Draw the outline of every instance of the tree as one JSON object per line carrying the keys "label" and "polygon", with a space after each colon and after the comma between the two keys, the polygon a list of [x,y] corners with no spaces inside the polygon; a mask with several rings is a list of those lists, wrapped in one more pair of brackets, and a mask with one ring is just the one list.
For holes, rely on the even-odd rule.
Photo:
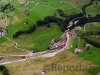
{"label": "tree", "polygon": [[4,72],[3,73],[3,75],[9,75],[9,73],[6,67],[2,65],[0,65],[0,71]]}

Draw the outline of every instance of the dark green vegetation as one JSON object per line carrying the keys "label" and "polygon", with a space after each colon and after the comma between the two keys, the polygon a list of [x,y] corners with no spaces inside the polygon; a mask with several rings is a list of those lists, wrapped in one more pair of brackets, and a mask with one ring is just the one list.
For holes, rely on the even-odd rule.
{"label": "dark green vegetation", "polygon": [[[99,23],[88,23],[90,24],[86,24],[86,26],[81,30],[76,30],[77,35],[81,37],[86,40],[86,41],[94,46],[99,47],[100,47],[100,27]],[[91,25],[93,26],[90,26]]]}
{"label": "dark green vegetation", "polygon": [[[89,43],[93,45],[93,47],[90,47],[86,49],[86,50],[81,53],[77,54],[80,56],[84,58],[85,59],[92,61],[99,66],[100,66],[100,59],[99,61],[100,53],[100,48],[96,48],[99,47],[100,47],[100,23],[92,22],[94,23],[89,23],[85,24],[84,28],[83,26],[81,30],[75,30],[75,31],[78,37],[79,35],[81,37],[80,42],[75,39],[72,40],[73,47],[69,50],[71,50],[73,52],[78,45],[79,43],[79,47],[83,48],[84,50],[85,48],[87,43]],[[92,15],[96,15],[98,12],[100,15],[100,10],[98,10],[99,5],[97,5],[96,6],[96,2],[94,2],[93,5],[89,6],[86,10],[87,12],[85,13]],[[83,37],[86,37],[88,39],[83,39]],[[88,9],[92,11],[91,12],[88,12]],[[96,72],[94,71],[92,70],[92,72]],[[98,4],[100,3],[100,2],[97,3]],[[94,10],[95,8],[95,11],[93,11]],[[95,75],[94,73],[93,75]],[[95,7],[94,5],[95,4]],[[93,10],[92,9],[93,7]],[[94,47],[95,46],[97,47]],[[100,69],[99,70],[100,72]]]}
{"label": "dark green vegetation", "polygon": [[95,67],[97,68],[90,69],[89,72],[91,75],[99,75],[100,73],[100,67]]}
{"label": "dark green vegetation", "polygon": [[[20,30],[16,32],[15,33],[13,36],[13,38],[17,38],[19,35],[23,34],[27,34],[31,33],[35,31],[37,26],[42,26],[50,23],[53,22],[57,23],[57,24],[60,28],[62,31],[69,30],[73,29],[74,27],[81,26],[81,27],[85,25],[86,23],[95,22],[100,22],[100,15],[99,14],[95,14],[97,15],[93,17],[89,15],[87,15],[86,10],[86,8],[93,4],[95,1],[94,0],[90,0],[90,2],[82,7],[82,12],[68,16],[65,15],[61,9],[58,9],[57,12],[58,12],[60,16],[66,18],[64,20],[61,18],[56,17],[55,18],[56,12],[54,16],[48,16],[43,19],[43,21],[40,20],[36,22],[36,25],[34,25],[28,29],[26,30]],[[95,43],[92,39],[92,41],[86,37],[84,36],[80,37],[84,39],[87,41],[87,42],[97,47],[100,47],[100,46],[96,41]],[[99,34],[99,32],[96,32],[96,34]],[[71,26],[70,23],[70,22],[72,22]],[[76,23],[74,22],[79,21]]]}
{"label": "dark green vegetation", "polygon": [[[94,2],[91,6],[86,9],[86,12],[87,14],[95,16],[96,14],[100,14],[100,10],[96,10],[99,9],[100,9],[100,2]],[[91,9],[92,9],[92,10],[91,11]]]}
{"label": "dark green vegetation", "polygon": [[[47,49],[48,46],[46,46],[47,44],[46,44],[46,41],[48,41],[48,45],[51,39],[53,37],[53,38],[58,38],[61,35],[61,32],[59,30],[60,30],[61,27],[61,30],[63,30],[64,31],[66,28],[66,26],[70,20],[72,20],[73,18],[76,18],[77,16],[80,16],[80,17],[83,16],[84,14],[82,15],[82,13],[80,13],[81,11],[80,7],[79,8],[74,8],[71,4],[64,1],[64,3],[62,4],[59,1],[53,0],[52,1],[47,1],[47,2],[46,1],[42,1],[42,2],[40,1],[38,2],[39,1],[31,2],[28,5],[26,4],[26,5],[18,6],[18,3],[16,2],[16,4],[15,5],[13,4],[14,2],[12,2],[12,4],[16,9],[12,11],[13,12],[13,15],[17,15],[19,20],[21,20],[19,22],[13,25],[12,24],[7,27],[8,31],[7,37],[9,37],[11,39],[15,41],[18,43],[19,47],[25,48],[31,50],[32,49],[32,50],[35,49],[39,51],[39,49],[41,49],[40,51],[45,49]],[[57,28],[56,28],[57,30],[55,30],[60,32],[57,33],[57,35],[49,36],[47,38],[49,38],[49,42],[48,39],[47,40],[43,40],[40,37],[38,38],[38,35],[41,35],[42,36],[43,34],[39,34],[37,33],[37,38],[35,40],[38,40],[38,43],[35,45],[35,42],[33,37],[36,37],[36,36],[33,36],[31,37],[30,38],[28,37],[30,35],[30,36],[35,33],[29,34],[28,36],[27,34],[24,33],[29,33],[34,31],[37,29],[35,27],[37,25],[41,26],[41,25],[44,25],[45,24],[47,25],[47,29],[52,29],[49,31],[51,33],[54,31],[52,30],[53,29],[52,26],[50,27],[50,25],[48,24],[48,22],[53,22],[51,21],[53,18],[54,20],[52,21],[57,22],[60,25],[56,26]],[[17,39],[14,39],[12,38],[12,35],[13,37],[16,37],[16,35],[24,34],[19,37]],[[40,44],[41,44],[40,41],[44,41],[46,45],[43,44],[43,47],[42,48],[40,47]],[[67,17],[68,19],[65,20],[64,22],[61,22],[62,20],[58,18],[62,18],[62,19],[65,19]],[[88,19],[86,18],[86,20],[88,20],[91,21],[91,19],[93,19],[96,20],[94,18],[91,17]],[[80,23],[78,23],[77,25],[80,25],[81,22],[83,22],[84,25],[84,22],[83,21],[84,21],[84,17],[83,20],[80,21]],[[49,16],[54,15],[55,17],[52,18],[52,16],[50,21],[50,17]],[[44,7],[44,5],[47,6],[44,10],[41,9]],[[20,32],[16,33],[15,35],[13,35],[15,32],[20,31]],[[55,3],[59,3],[56,6]],[[34,5],[34,7],[31,7],[31,5]],[[39,30],[42,33],[44,30],[41,31],[41,30]],[[23,43],[27,45],[27,47],[25,45],[23,45]],[[58,8],[61,10],[57,11]],[[64,13],[63,13],[62,9],[64,10]],[[45,38],[46,36],[44,36],[42,38]],[[59,17],[55,19],[55,17]],[[76,10],[76,11],[73,11],[73,10]],[[21,14],[18,14],[18,13],[21,13]],[[59,20],[56,20],[56,19],[59,19]],[[62,25],[64,24],[64,27]],[[33,26],[33,27],[30,27],[30,26]],[[25,30],[25,29],[28,29],[28,30]],[[25,43],[25,41],[28,43]],[[86,9],[85,7],[84,9]],[[74,14],[73,16],[72,14]],[[36,15],[38,15],[37,17]],[[70,15],[72,16],[70,17]],[[46,16],[48,16],[47,18]],[[58,26],[60,26],[60,28]],[[24,32],[23,30],[25,30]],[[25,38],[23,38],[25,36]],[[6,41],[3,39],[4,41]],[[40,39],[39,41],[38,39]],[[48,5],[45,5],[48,4]],[[11,16],[11,15],[8,15]],[[44,20],[44,21],[41,21]],[[22,40],[25,40],[25,41]],[[98,3],[100,3],[98,2]],[[21,7],[19,8],[19,7]],[[49,11],[49,10],[51,10]],[[40,12],[41,11],[41,13]],[[54,13],[56,13],[54,14]],[[23,17],[25,17],[23,18]],[[37,23],[39,23],[37,24]],[[72,27],[73,28],[73,26]],[[46,33],[44,32],[46,34]],[[20,39],[22,39],[20,40]],[[35,5],[34,4],[35,4]],[[96,4],[97,5],[97,4]],[[85,5],[84,6],[85,6]],[[90,6],[89,6],[90,7]],[[82,8],[82,7],[81,7]],[[71,11],[72,11],[72,12]],[[71,13],[70,12],[71,12]],[[11,17],[10,17],[11,18]],[[85,23],[86,23],[86,22]],[[43,24],[42,24],[43,23]],[[65,29],[64,28],[65,28]],[[47,31],[48,32],[48,31]],[[30,39],[31,39],[31,40]],[[42,45],[41,45],[42,46]],[[38,46],[39,46],[39,47]],[[44,47],[45,46],[45,47]]]}
{"label": "dark green vegetation", "polygon": [[[33,2],[31,2],[22,6],[16,1],[17,2],[12,2],[10,3],[14,6],[15,10],[12,10],[9,14],[9,11],[8,10],[6,15],[8,15],[7,17],[12,21],[14,16],[17,16],[19,21],[18,21],[15,23],[14,24],[10,22],[11,23],[7,26],[8,32],[6,36],[17,43],[18,43],[18,47],[19,47],[31,50],[42,51],[47,49],[50,42],[53,38],[56,39],[58,39],[62,33],[60,30],[61,27],[61,29],[65,27],[65,28],[67,27],[66,25],[74,18],[81,17],[80,14],[82,14],[82,18],[84,15],[85,14],[83,14],[81,9],[84,4],[88,4],[84,2],[81,6],[82,1],[72,0],[73,1],[69,0],[63,2],[63,4],[56,0],[48,0],[47,2],[43,0],[37,0]],[[91,22],[91,19],[94,19],[95,21],[95,15],[96,17],[100,16],[100,15],[96,15],[99,14],[100,12],[100,10],[98,10],[99,6],[99,1],[98,3],[94,2],[93,4],[86,9],[86,13],[89,16],[91,17],[87,18],[86,19],[86,15],[85,16],[80,22],[80,23],[76,25],[81,25],[79,24],[83,23],[83,27],[85,25],[86,30],[83,30],[84,28],[81,30],[77,30],[75,31],[77,35],[81,37],[80,41],[79,46],[79,47],[84,48],[86,47],[87,41],[84,39],[82,37],[83,36],[87,37],[88,39],[93,41],[94,42],[95,42],[93,46],[88,48],[86,50],[79,54],[78,55],[84,58],[84,59],[92,61],[99,66],[100,66],[100,62],[99,58],[100,56],[100,52],[99,48],[95,47],[94,46],[95,46],[99,45],[100,41],[100,33],[99,35],[100,29],[100,23],[90,23],[87,22],[84,23],[84,20],[85,18],[86,21],[89,20],[89,22]],[[68,50],[74,51],[76,47],[78,47],[78,40],[76,39],[72,39],[72,43],[73,47],[70,49]],[[22,36],[21,34],[18,38],[15,39],[11,37],[18,31],[19,31],[23,32]],[[57,17],[57,21],[56,19],[57,24],[53,23],[48,24],[48,22],[50,22],[51,21],[50,16],[52,16],[53,14],[53,18]],[[0,43],[3,43],[7,41],[8,40],[4,37],[3,37],[1,38],[0,39]],[[4,14],[0,13],[0,18],[2,18],[1,16],[3,15],[4,17]],[[94,75],[95,75],[95,70],[92,70],[91,73],[93,72]],[[30,33],[31,31],[29,30],[35,31],[34,33]],[[40,25],[38,26],[37,27],[37,31],[35,27],[36,25]],[[64,27],[60,26],[62,25],[65,24],[65,26]],[[75,5],[74,1],[78,1],[77,2]],[[28,30],[24,33],[23,30]],[[58,18],[61,18],[62,20],[59,19],[59,23],[58,20]],[[71,5],[70,1],[71,2],[74,3]],[[63,24],[62,21],[63,20],[65,20]],[[24,34],[27,33],[27,32],[31,34]],[[4,6],[5,8],[5,4],[1,6]],[[60,10],[57,12],[58,8]],[[17,33],[18,35],[21,33]],[[55,58],[54,60],[57,62]],[[88,24],[85,24],[85,23],[89,23]],[[90,2],[87,0],[86,0],[86,1]],[[68,3],[67,1],[68,1],[70,2]],[[76,5],[79,4],[79,6]],[[66,56],[63,57],[66,58]],[[60,61],[62,60],[60,59],[59,59]],[[45,26],[43,25],[46,24]],[[33,26],[32,28],[30,27]],[[76,63],[76,58],[75,61]],[[61,63],[63,64],[62,61]],[[63,13],[62,11],[63,9]],[[49,21],[48,19],[49,17]],[[55,21],[54,19],[53,21]],[[74,28],[73,26],[72,28]],[[99,70],[98,68],[97,70]],[[58,24],[58,27],[57,25]]]}
{"label": "dark green vegetation", "polygon": [[[96,46],[100,44],[100,24],[99,26],[100,23],[93,22],[93,23],[84,24],[86,25],[80,30],[75,30],[76,34],[81,37],[85,37],[83,36],[87,37],[91,42],[92,40],[95,46]],[[77,54],[87,60],[93,61],[93,62],[99,66],[100,66],[100,59],[99,61],[100,53],[100,49],[96,47],[92,46],[94,47],[91,47],[87,49],[81,53]],[[99,8],[94,8],[96,7],[99,7],[99,5],[97,5],[96,6],[95,1],[93,5],[89,6],[86,10],[87,12],[86,13],[92,15],[96,15],[98,13],[100,13],[100,10],[97,9]],[[90,43],[86,40],[81,38],[80,40],[79,47],[84,48],[86,47],[84,46],[88,43],[86,42]],[[73,52],[78,45],[78,41],[75,39],[72,40],[73,47],[70,49],[68,50],[71,50]],[[92,12],[88,12],[90,9],[91,11]],[[92,70],[92,72],[95,72],[95,71]],[[93,6],[95,3],[95,6],[94,7]],[[98,4],[100,3],[99,1]],[[92,74],[95,75],[94,73]],[[93,10],[92,9],[92,8],[94,9]],[[95,9],[95,11],[93,11],[94,10]],[[93,14],[94,12],[95,14]]]}
{"label": "dark green vegetation", "polygon": [[28,49],[32,50],[36,49],[34,50],[41,51],[46,50],[48,47],[50,42],[53,38],[57,39],[61,36],[62,32],[60,31],[58,26],[54,23],[51,23],[51,26],[48,28],[47,26],[39,27],[35,32],[28,35],[27,34],[23,34],[23,35],[15,39],[15,40],[18,44],[19,47]]}
{"label": "dark green vegetation", "polygon": [[9,75],[9,73],[5,66],[1,65],[0,66],[0,75]]}
{"label": "dark green vegetation", "polygon": [[[89,24],[86,24],[85,29],[84,29],[84,27],[82,28],[82,30],[76,30],[76,32],[78,36],[81,36],[82,37],[83,33],[87,38],[89,38],[89,40],[93,40],[94,42],[97,42],[98,44],[100,44],[100,39],[99,39],[100,34],[97,34],[95,33],[95,30],[97,32],[97,31],[100,31],[100,26],[99,23],[89,23]],[[98,66],[100,66],[100,60],[98,60],[100,56],[100,48],[94,47],[94,46],[93,47],[90,47],[85,50],[85,51],[82,52],[83,52],[78,54],[80,56],[88,60],[93,61],[95,64],[97,64]],[[87,41],[83,39],[82,38],[80,39],[79,47],[84,48],[86,47]],[[75,39],[72,40],[72,45],[74,46],[70,49],[73,52],[78,45],[78,40]],[[91,32],[94,32],[95,33],[94,35],[92,34],[92,35],[87,33],[91,33]],[[92,25],[92,26],[91,26]],[[88,35],[87,34],[88,34]],[[96,35],[95,34],[96,34]]]}
{"label": "dark green vegetation", "polygon": [[[99,42],[100,44],[99,39],[98,37],[97,39],[97,34],[98,36],[100,32],[99,28],[100,30],[100,25],[99,27],[96,25],[93,26],[89,25],[89,29],[88,27],[85,27],[88,29],[85,30],[78,30],[76,31],[77,35],[81,37],[81,39],[79,44],[79,46],[77,42],[79,41],[75,41],[78,39],[76,39],[72,42],[73,44],[73,48],[69,49],[71,50],[75,50],[76,47],[80,47],[84,49],[86,50],[85,51],[79,54],[78,55],[85,58],[86,59],[92,61],[98,65],[99,65],[100,65],[99,62],[100,64],[100,61],[98,60],[100,56],[100,52],[99,48],[95,48],[98,47],[100,47]],[[82,26],[86,25],[87,26],[86,23],[93,22],[99,22],[100,20],[99,19],[100,15],[96,15],[95,17],[88,16],[90,17],[84,17],[86,16],[82,13],[69,16],[66,18],[66,14],[65,16],[64,13],[60,10],[57,12],[61,14],[59,14],[61,17],[65,17],[66,19],[65,21],[64,19],[64,24],[65,22],[64,26],[67,27],[66,25],[72,20],[73,20],[73,18],[77,19],[77,17],[83,17],[79,19],[81,21],[77,24],[75,25],[71,25],[73,26],[68,29],[72,28],[71,29],[77,26],[81,26],[82,24]],[[38,24],[37,25],[41,26],[45,24],[48,24],[50,22],[57,22],[59,26],[59,23],[60,22],[61,24],[61,21],[63,26],[62,18],[60,21],[59,18],[57,18],[50,16],[52,17],[45,17],[47,18],[42,21],[41,20],[37,22]],[[94,46],[97,46],[95,47],[89,47],[85,49],[87,43],[87,42]],[[93,39],[89,37],[91,37],[91,34],[93,36],[94,34],[94,38]],[[14,35],[18,35],[16,34],[20,35],[20,33],[18,32]],[[59,21],[58,23],[58,19]],[[86,12],[85,13],[86,15]],[[94,28],[91,28],[92,27]],[[95,28],[96,27],[98,28]]]}
{"label": "dark green vegetation", "polygon": [[8,4],[5,5],[0,7],[0,12],[7,13],[13,11],[15,9],[14,6],[8,3]]}
{"label": "dark green vegetation", "polygon": [[[99,67],[100,65],[100,59],[99,61],[100,55],[100,49],[96,47],[90,47],[86,49],[85,48],[87,46],[85,46],[87,43],[85,40],[81,39],[80,40],[79,48],[80,47],[84,49],[85,49],[82,53],[79,53],[77,54],[87,60],[89,60],[98,65]],[[73,47],[69,49],[70,51],[74,52],[75,48],[78,46],[78,42],[77,39],[72,39],[72,45]]]}
{"label": "dark green vegetation", "polygon": [[[16,31],[28,29],[29,27],[35,25],[38,20],[42,20],[47,16],[55,15],[53,14],[55,13],[57,9],[71,9],[73,8],[71,4],[66,2],[62,4],[59,2],[61,1],[53,0],[47,2],[43,0],[44,1],[36,0],[38,1],[33,1],[28,4],[21,6],[20,5],[17,1],[16,3],[12,1],[11,4],[14,6],[15,10],[14,10],[10,13],[8,12],[7,14],[11,21],[13,20],[13,16],[17,16],[18,18],[18,22],[14,24],[10,23],[10,24],[11,25],[7,26],[8,32],[6,36],[10,38],[12,40],[18,43],[18,47],[25,48],[31,50],[35,49],[39,51],[46,50],[48,47],[50,41],[54,38],[59,38],[62,33],[60,30],[60,28],[53,23],[49,25],[52,25],[49,27],[45,26],[41,27],[37,30],[35,31],[37,32],[28,35],[28,34],[21,35],[21,36],[15,39],[12,38],[13,35]],[[2,43],[7,40],[4,39],[6,38],[0,38],[4,40],[5,41],[1,41]],[[25,15],[27,14],[23,12],[27,11],[28,13],[28,15]],[[2,5],[3,6],[6,4]]]}

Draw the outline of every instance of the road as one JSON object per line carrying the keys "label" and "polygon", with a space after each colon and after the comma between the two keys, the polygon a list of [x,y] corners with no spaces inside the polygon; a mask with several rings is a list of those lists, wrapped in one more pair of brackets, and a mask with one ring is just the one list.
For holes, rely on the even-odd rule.
{"label": "road", "polygon": [[9,61],[1,63],[0,64],[1,65],[14,63],[18,62],[27,61],[30,65],[29,59],[37,58],[42,57],[52,57],[56,55],[58,53],[64,50],[69,48],[70,40],[70,34],[69,36],[68,32],[66,32],[67,39],[66,44],[62,49],[58,50],[56,50],[56,51],[51,53],[47,51],[40,52],[34,53],[30,53],[27,55],[10,55],[13,56],[25,56],[26,58],[14,61]]}

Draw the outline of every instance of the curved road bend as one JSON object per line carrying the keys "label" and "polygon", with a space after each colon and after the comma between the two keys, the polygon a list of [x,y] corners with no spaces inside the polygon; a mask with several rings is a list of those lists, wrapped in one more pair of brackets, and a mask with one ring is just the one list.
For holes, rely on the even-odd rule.
{"label": "curved road bend", "polygon": [[10,55],[13,56],[20,56],[18,57],[23,56],[27,57],[27,59],[23,59],[14,61],[9,61],[1,63],[0,64],[1,65],[14,63],[24,61],[28,61],[26,60],[31,59],[41,57],[52,57],[56,55],[58,53],[64,50],[69,48],[70,44],[70,36],[68,32],[66,32],[67,40],[66,44],[62,49],[58,50],[56,50],[56,51],[51,53],[47,51],[46,51],[35,53],[30,54],[26,55]]}

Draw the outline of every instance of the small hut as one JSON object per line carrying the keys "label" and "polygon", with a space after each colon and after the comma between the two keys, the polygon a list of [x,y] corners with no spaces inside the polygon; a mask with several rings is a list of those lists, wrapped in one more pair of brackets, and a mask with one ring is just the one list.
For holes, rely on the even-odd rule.
{"label": "small hut", "polygon": [[0,37],[4,36],[6,33],[6,29],[4,28],[0,28]]}
{"label": "small hut", "polygon": [[80,53],[84,50],[83,49],[79,47],[75,49],[74,52],[75,53]]}

